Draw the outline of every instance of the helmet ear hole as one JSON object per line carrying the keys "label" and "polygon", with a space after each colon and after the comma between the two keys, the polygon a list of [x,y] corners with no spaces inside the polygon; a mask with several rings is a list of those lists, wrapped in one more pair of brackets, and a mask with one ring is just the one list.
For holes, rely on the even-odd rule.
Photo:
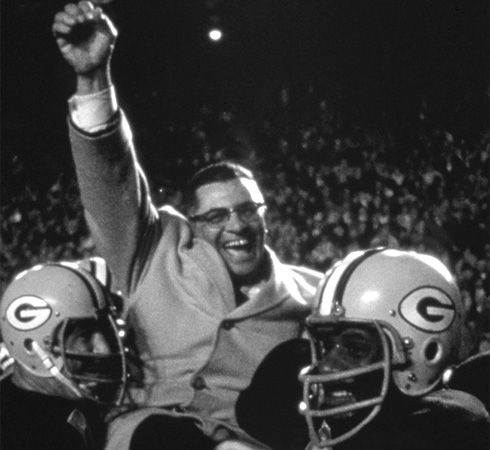
{"label": "helmet ear hole", "polygon": [[422,350],[425,361],[429,364],[434,364],[438,363],[441,359],[442,355],[442,348],[441,343],[434,339],[431,339],[426,342]]}
{"label": "helmet ear hole", "polygon": [[33,340],[29,338],[28,338],[23,341],[23,345],[27,353],[32,354],[34,353],[33,346]]}

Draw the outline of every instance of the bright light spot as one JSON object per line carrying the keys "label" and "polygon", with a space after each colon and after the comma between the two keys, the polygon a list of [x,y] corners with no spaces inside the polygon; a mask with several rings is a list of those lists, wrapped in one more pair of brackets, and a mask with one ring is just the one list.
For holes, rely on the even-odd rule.
{"label": "bright light spot", "polygon": [[453,278],[448,268],[438,259],[430,255],[419,255],[419,258],[427,264],[437,271],[444,277],[446,281],[451,282],[453,281]]}
{"label": "bright light spot", "polygon": [[395,249],[388,249],[384,251],[384,254],[391,257],[399,257],[404,255],[405,254],[400,251]]}
{"label": "bright light spot", "polygon": [[361,302],[364,303],[370,303],[374,301],[378,300],[379,296],[379,292],[377,291],[367,291],[362,295]]}
{"label": "bright light spot", "polygon": [[208,35],[211,40],[216,41],[220,40],[222,37],[222,32],[218,29],[213,29],[211,30],[210,30]]}

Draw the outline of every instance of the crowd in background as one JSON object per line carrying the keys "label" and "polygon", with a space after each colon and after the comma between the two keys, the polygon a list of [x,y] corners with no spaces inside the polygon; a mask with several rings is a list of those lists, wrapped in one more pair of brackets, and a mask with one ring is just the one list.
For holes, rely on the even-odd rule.
{"label": "crowd in background", "polygon": [[[230,105],[202,107],[190,115],[175,115],[158,125],[158,118],[145,118],[134,126],[142,161],[149,176],[155,202],[181,206],[182,183],[188,175],[204,163],[225,159],[233,159],[255,170],[265,193],[268,207],[269,243],[284,262],[309,266],[324,271],[352,250],[378,246],[416,250],[435,255],[445,262],[456,276],[467,308],[467,318],[475,332],[475,349],[490,349],[490,259],[489,212],[490,134],[487,130],[476,135],[448,128],[434,120],[422,103],[416,115],[398,128],[366,127],[343,115],[332,106],[332,99],[310,86],[299,93],[290,88],[281,89],[272,103],[259,114],[243,121]],[[25,163],[12,151],[5,166],[1,210],[1,292],[15,274],[37,263],[53,260],[82,258],[93,254],[94,248],[85,224],[73,167],[65,164],[53,176],[51,182],[40,182],[25,171]]]}

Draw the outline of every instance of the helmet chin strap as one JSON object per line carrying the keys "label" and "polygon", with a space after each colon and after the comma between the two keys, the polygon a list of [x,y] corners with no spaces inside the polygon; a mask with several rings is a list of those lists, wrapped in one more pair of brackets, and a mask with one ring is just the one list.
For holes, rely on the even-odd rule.
{"label": "helmet chin strap", "polygon": [[79,398],[83,398],[83,396],[80,392],[76,385],[62,374],[53,362],[49,356],[36,341],[32,341],[32,348],[33,350],[41,360],[46,369],[49,370],[52,375],[65,386],[73,393]]}

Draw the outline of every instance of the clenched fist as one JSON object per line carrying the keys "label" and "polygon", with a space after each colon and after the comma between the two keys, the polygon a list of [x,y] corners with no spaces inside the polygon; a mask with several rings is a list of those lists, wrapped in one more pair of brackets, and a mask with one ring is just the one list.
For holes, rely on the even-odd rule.
{"label": "clenched fist", "polygon": [[78,75],[87,76],[98,70],[107,70],[117,35],[117,31],[111,21],[103,12],[100,7],[95,7],[90,1],[82,1],[77,4],[67,4],[64,9],[56,14],[53,22],[52,31],[62,55]]}

